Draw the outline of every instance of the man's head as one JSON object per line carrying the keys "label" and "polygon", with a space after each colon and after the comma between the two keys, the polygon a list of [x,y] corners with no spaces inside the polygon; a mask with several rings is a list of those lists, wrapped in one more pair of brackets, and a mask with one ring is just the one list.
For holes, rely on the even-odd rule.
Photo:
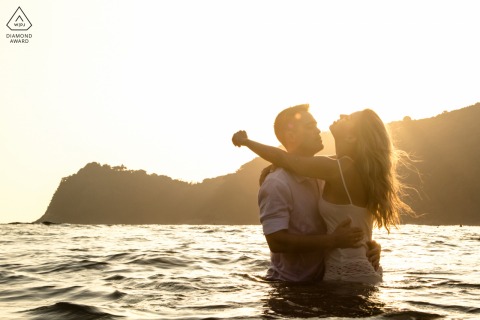
{"label": "man's head", "polygon": [[287,108],[280,112],[275,119],[274,130],[277,138],[287,150],[288,152],[295,153],[307,156],[312,156],[324,148],[320,135],[320,131],[317,126],[317,123],[313,116],[309,113],[309,104],[303,104]]}

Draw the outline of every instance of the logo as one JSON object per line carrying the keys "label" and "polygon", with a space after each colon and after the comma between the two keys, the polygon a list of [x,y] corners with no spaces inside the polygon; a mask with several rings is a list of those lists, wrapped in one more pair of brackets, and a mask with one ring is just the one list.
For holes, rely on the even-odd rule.
{"label": "logo", "polygon": [[8,39],[10,43],[21,44],[25,44],[29,43],[32,38],[32,33],[26,33],[32,26],[30,21],[25,14],[21,8],[22,7],[18,7],[17,9],[6,25],[12,32],[6,34],[6,39]]}
{"label": "logo", "polygon": [[18,8],[13,15],[7,24],[7,28],[8,26],[11,31],[27,31],[32,25],[31,23],[21,8],[22,7],[18,7]]}

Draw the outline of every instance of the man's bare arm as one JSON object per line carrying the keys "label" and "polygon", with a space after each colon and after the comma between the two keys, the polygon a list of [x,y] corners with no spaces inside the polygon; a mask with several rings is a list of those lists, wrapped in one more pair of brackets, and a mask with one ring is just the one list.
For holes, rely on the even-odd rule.
{"label": "man's bare arm", "polygon": [[289,233],[287,230],[282,230],[265,236],[271,251],[277,253],[291,253],[310,252],[322,250],[330,248],[336,248],[359,247],[359,242],[363,237],[363,233],[360,228],[352,227],[350,226],[351,220],[346,220],[341,223],[333,233],[328,235],[301,235]]}

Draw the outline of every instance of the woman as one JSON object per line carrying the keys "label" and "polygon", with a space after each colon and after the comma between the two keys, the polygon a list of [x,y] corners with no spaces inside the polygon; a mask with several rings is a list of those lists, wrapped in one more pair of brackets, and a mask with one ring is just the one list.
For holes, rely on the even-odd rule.
{"label": "woman", "polygon": [[336,156],[332,157],[320,156],[306,157],[290,154],[280,149],[258,143],[249,139],[245,131],[238,131],[231,139],[236,146],[246,146],[261,157],[277,166],[290,170],[301,176],[307,176],[324,180],[323,192],[319,200],[319,210],[327,225],[327,233],[333,232],[339,223],[349,217],[352,219],[352,225],[363,229],[365,236],[359,248],[337,249],[331,250],[326,259],[324,280],[338,280],[371,283],[376,283],[382,280],[382,269],[375,270],[366,258],[367,241],[371,240],[373,223],[380,228],[385,227],[388,231],[399,222],[399,214],[404,212],[412,215],[412,209],[399,198],[404,187],[397,178],[396,168],[404,153],[395,149],[389,134],[383,122],[375,112],[369,109],[342,116],[331,125],[330,129],[335,140]]}

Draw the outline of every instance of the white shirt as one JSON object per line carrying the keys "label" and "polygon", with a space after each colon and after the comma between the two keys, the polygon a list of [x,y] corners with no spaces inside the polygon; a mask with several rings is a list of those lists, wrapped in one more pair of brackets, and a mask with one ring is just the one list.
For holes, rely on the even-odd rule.
{"label": "white shirt", "polygon": [[[262,224],[264,234],[268,235],[278,231],[287,229],[289,233],[302,235],[325,234],[325,225],[318,211],[318,201],[320,193],[320,186],[316,179],[298,176],[280,168],[267,176],[259,191],[258,202],[260,209],[260,220]],[[321,280],[323,275],[323,254],[319,252],[299,253],[275,253],[271,252],[271,265],[267,273],[267,279],[299,282],[306,281]]]}

